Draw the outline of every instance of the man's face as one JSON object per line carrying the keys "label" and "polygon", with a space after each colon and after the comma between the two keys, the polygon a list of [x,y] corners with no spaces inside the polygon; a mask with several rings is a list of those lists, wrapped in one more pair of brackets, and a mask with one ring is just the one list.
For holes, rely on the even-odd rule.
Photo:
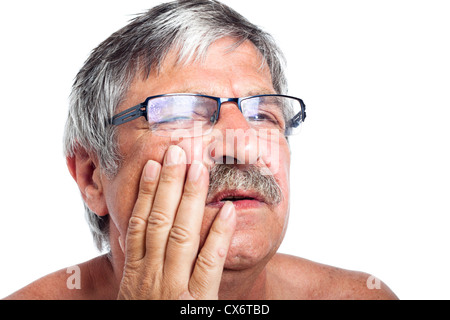
{"label": "man's face", "polygon": [[[208,168],[212,168],[216,162],[223,163],[225,158],[240,160],[238,167],[244,170],[250,164],[265,169],[269,168],[281,190],[282,200],[273,206],[259,201],[236,201],[237,223],[225,266],[226,269],[242,269],[268,260],[276,251],[284,235],[288,218],[290,153],[286,139],[280,134],[263,147],[254,139],[239,137],[239,133],[249,132],[250,127],[235,103],[229,102],[222,105],[219,119],[212,133],[198,138],[175,138],[158,136],[152,133],[144,117],[119,126],[118,141],[123,160],[119,172],[113,179],[109,180],[104,177],[102,181],[106,204],[111,218],[111,228],[116,228],[121,235],[125,236],[129,219],[137,197],[140,178],[144,166],[148,160],[154,160],[162,164],[165,153],[170,145],[176,144],[185,150],[188,166],[194,160],[202,160]],[[261,67],[261,59],[252,43],[246,42],[230,53],[229,48],[234,40],[225,38],[214,43],[209,49],[206,60],[185,65],[176,63],[176,56],[170,54],[163,64],[160,73],[153,72],[146,81],[139,77],[134,81],[125,99],[117,111],[118,113],[144,101],[149,96],[172,93],[199,93],[213,96],[230,98],[275,93],[270,73],[267,66]],[[219,211],[221,203],[214,199],[217,195],[213,194],[207,199],[201,231],[202,244],[215,217]],[[231,132],[236,132],[235,139],[224,139]],[[251,194],[253,190],[240,190],[242,196]],[[239,148],[235,145],[237,141],[240,140]]]}

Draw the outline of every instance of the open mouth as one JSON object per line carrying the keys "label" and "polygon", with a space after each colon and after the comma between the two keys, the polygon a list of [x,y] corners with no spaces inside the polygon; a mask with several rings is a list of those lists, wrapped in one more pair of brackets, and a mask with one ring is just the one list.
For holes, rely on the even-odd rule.
{"label": "open mouth", "polygon": [[211,199],[207,199],[207,205],[215,207],[222,207],[226,201],[232,201],[236,209],[242,209],[247,208],[258,207],[265,203],[264,199],[259,193],[251,191],[235,190],[228,190],[222,191],[214,195]]}

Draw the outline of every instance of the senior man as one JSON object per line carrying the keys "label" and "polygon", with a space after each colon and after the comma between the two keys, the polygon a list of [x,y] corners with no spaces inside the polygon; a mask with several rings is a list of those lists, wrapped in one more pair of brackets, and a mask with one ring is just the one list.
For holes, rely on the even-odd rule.
{"label": "senior man", "polygon": [[397,298],[383,283],[376,291],[367,286],[369,275],[330,267],[292,256],[276,254],[286,230],[289,211],[289,178],[290,156],[288,137],[296,132],[307,115],[302,99],[288,96],[282,54],[270,36],[219,1],[197,1],[179,1],[162,4],[137,17],[98,46],[92,53],[78,74],[74,83],[65,135],[65,149],[69,171],[78,185],[85,204],[89,224],[99,249],[107,249],[108,253],[78,266],[79,288],[68,288],[68,274],[66,269],[53,273],[12,294],[9,298],[118,299],[369,299]]}

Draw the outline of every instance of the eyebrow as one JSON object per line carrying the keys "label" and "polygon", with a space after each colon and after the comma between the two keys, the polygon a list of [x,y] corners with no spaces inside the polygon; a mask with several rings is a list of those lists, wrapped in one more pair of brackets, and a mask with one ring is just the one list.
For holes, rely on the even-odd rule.
{"label": "eyebrow", "polygon": [[256,90],[252,90],[247,92],[246,96],[255,96],[259,95],[274,94],[278,94],[274,91],[276,90],[264,89],[258,89]]}
{"label": "eyebrow", "polygon": [[[208,92],[203,90],[200,90],[193,88],[188,87],[173,93],[190,93],[203,95],[210,96],[226,98],[232,98],[230,97],[222,97],[222,95],[218,94],[215,93],[219,91],[212,90]],[[261,95],[270,94],[277,94],[273,89],[261,88],[256,88],[245,92],[247,93],[243,95],[240,97],[245,97]]]}

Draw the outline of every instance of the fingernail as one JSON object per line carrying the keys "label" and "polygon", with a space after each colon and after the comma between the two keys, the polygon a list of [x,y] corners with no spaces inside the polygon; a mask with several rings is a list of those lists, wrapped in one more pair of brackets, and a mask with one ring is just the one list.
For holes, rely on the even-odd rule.
{"label": "fingernail", "polygon": [[203,170],[204,166],[201,162],[195,161],[191,164],[189,171],[188,178],[189,181],[194,182],[198,181]]}
{"label": "fingernail", "polygon": [[166,161],[166,165],[175,165],[180,164],[182,163],[183,153],[184,152],[180,147],[173,145],[171,146],[170,146],[167,152]]}
{"label": "fingernail", "polygon": [[145,181],[154,181],[157,177],[159,169],[160,164],[152,160],[149,160],[146,165],[144,171],[144,177]]}
{"label": "fingernail", "polygon": [[220,213],[220,219],[223,220],[227,220],[231,215],[234,211],[235,209],[234,205],[231,201],[227,201],[222,208],[221,212]]}

